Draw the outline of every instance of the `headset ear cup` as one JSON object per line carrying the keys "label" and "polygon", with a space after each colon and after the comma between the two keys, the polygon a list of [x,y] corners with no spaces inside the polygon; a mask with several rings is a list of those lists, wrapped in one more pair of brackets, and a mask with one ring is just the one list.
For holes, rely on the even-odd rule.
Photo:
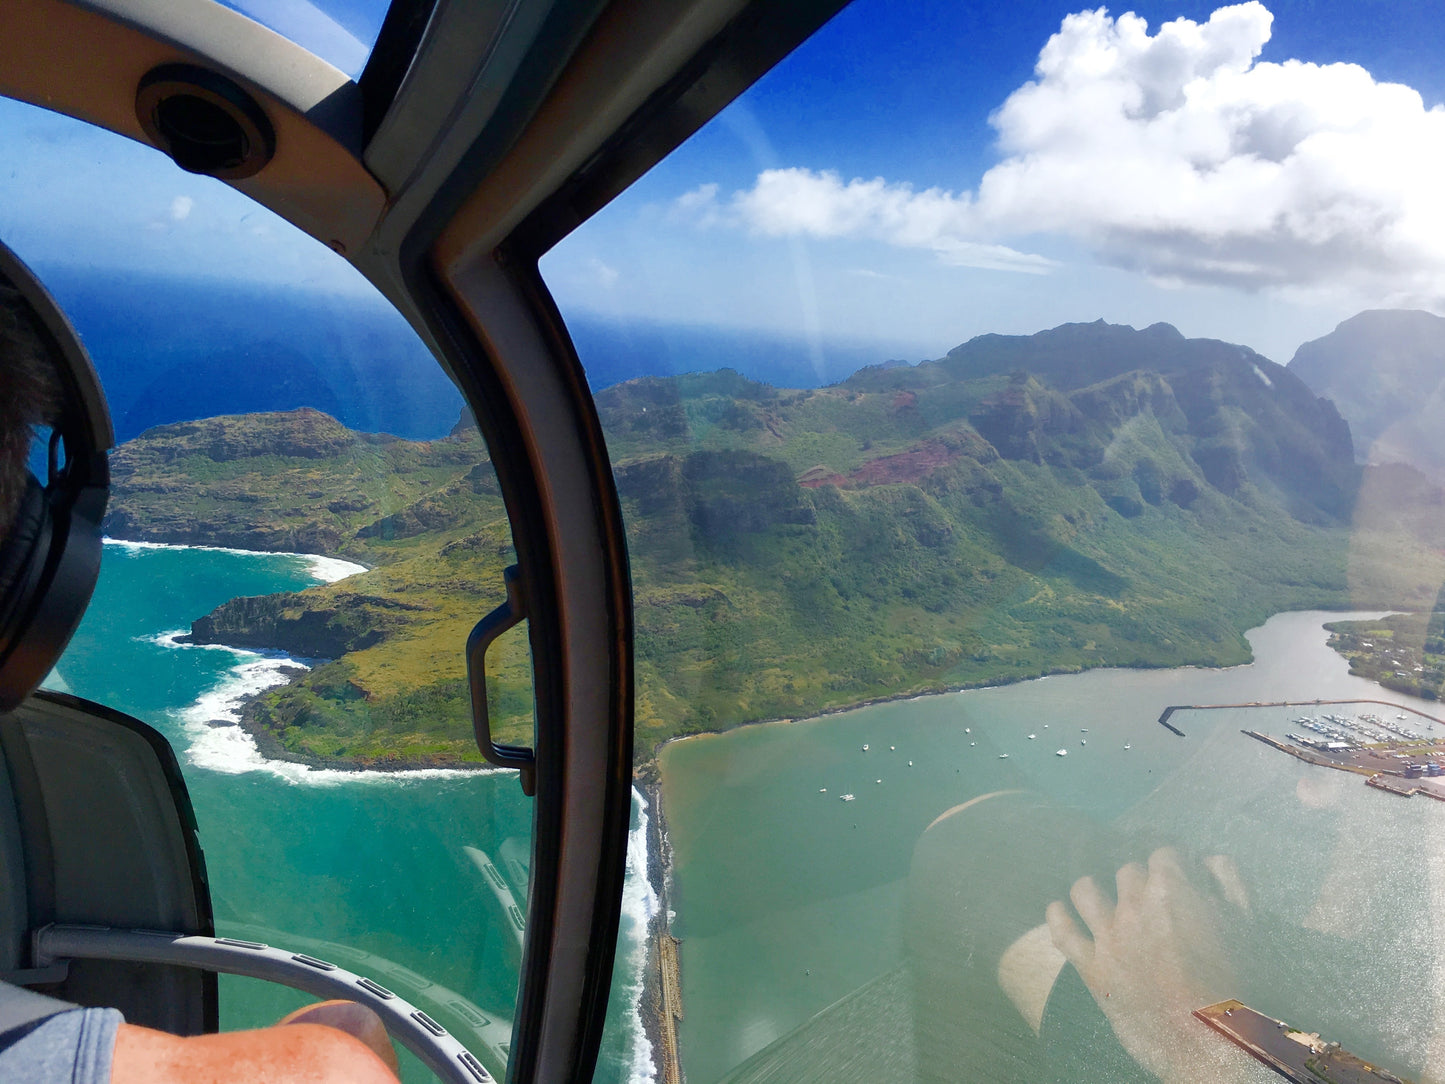
{"label": "headset ear cup", "polygon": [[49,504],[43,489],[33,475],[29,475],[15,518],[0,533],[0,659],[4,658],[21,630],[18,625],[30,608],[28,604],[43,573],[43,566],[48,556],[49,546],[40,544],[48,533]]}

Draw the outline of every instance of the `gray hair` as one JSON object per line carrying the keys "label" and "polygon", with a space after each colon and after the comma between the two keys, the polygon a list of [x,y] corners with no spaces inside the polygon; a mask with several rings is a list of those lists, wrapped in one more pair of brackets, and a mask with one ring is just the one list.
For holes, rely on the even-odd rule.
{"label": "gray hair", "polygon": [[26,486],[27,463],[36,425],[54,424],[58,417],[61,398],[53,356],[28,301],[0,275],[0,540],[8,530]]}

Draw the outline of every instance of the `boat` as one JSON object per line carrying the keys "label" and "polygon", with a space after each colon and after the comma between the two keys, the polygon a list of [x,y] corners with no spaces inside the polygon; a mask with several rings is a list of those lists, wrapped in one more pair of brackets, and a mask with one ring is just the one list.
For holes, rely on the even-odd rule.
{"label": "boat", "polygon": [[1009,753],[1003,753],[999,755],[998,759],[1005,759],[1009,758]]}
{"label": "boat", "polygon": [[971,742],[970,745],[971,747],[975,747],[976,746],[976,742]]}
{"label": "boat", "polygon": [[1036,736],[1037,735],[1030,733],[1032,734],[1027,735],[1028,739],[1031,740],[1035,740]]}
{"label": "boat", "polygon": [[891,745],[889,746],[890,751],[896,751],[896,747]]}
{"label": "boat", "polygon": [[965,727],[965,733],[967,734],[971,733],[971,728]]}
{"label": "boat", "polygon": [[1067,750],[1062,748],[1056,751],[1056,756],[1063,757],[1067,757]]}
{"label": "boat", "polygon": [[840,800],[844,802],[851,802],[855,800],[855,796],[850,793],[846,793],[840,796]]}
{"label": "boat", "polygon": [[861,748],[863,752],[868,752],[870,747],[868,743],[864,743]]}
{"label": "boat", "polygon": [[1081,728],[1081,733],[1087,733],[1089,732],[1089,728]]}
{"label": "boat", "polygon": [[909,760],[911,761],[908,761],[908,765],[910,768],[913,767],[913,761]]}
{"label": "boat", "polygon": [[827,792],[827,788],[820,788],[819,793],[826,794]]}
{"label": "boat", "polygon": [[1080,744],[1082,746],[1086,746],[1087,742],[1085,739],[1081,739]]}
{"label": "boat", "polygon": [[875,779],[875,784],[881,784],[883,780],[879,779]]}
{"label": "boat", "polygon": [[1131,749],[1131,743],[1127,743],[1123,746],[1126,751]]}

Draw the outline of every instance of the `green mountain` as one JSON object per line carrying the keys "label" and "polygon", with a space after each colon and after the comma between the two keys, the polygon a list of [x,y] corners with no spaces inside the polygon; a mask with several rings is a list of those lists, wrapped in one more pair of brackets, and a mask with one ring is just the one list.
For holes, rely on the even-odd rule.
{"label": "green mountain", "polygon": [[[1348,425],[1293,373],[1238,345],[1185,338],[1166,324],[1142,330],[1091,323],[1026,336],[980,336],[932,363],[865,369],[832,388],[774,389],[728,371],[628,381],[596,395],[628,524],[636,611],[639,755],[670,735],[823,711],[875,699],[1110,665],[1233,664],[1249,657],[1243,631],[1279,609],[1357,605],[1428,606],[1445,578],[1445,558],[1433,544],[1445,497],[1422,477],[1391,474],[1380,484],[1355,464]],[[297,594],[231,602],[195,622],[195,637],[336,658],[251,706],[251,724],[276,749],[347,762],[472,759],[459,654],[469,623],[500,599],[500,570],[509,558],[505,517],[476,430],[461,426],[446,440],[424,444],[350,432],[316,412],[222,418],[152,430],[116,452],[113,535],[334,553],[376,566],[364,575]],[[527,727],[526,642],[519,634],[502,661],[498,710],[515,733]],[[1351,526],[1362,492],[1376,500],[1367,524]]]}
{"label": "green mountain", "polygon": [[1373,463],[1407,463],[1445,483],[1445,432],[1440,423],[1445,414],[1445,319],[1427,312],[1407,310],[1371,310],[1347,319],[1328,335],[1300,346],[1288,367],[1319,394],[1334,400],[1355,434],[1357,452],[1362,461]]}

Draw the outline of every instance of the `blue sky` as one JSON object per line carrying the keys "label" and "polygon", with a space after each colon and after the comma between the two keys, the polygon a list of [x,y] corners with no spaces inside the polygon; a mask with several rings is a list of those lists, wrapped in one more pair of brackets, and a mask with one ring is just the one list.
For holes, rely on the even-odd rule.
{"label": "blue sky", "polygon": [[[981,331],[1030,332],[1069,320],[1176,323],[1185,333],[1243,341],[1280,360],[1361,308],[1396,304],[1440,309],[1445,295],[1445,220],[1436,221],[1432,195],[1445,189],[1445,80],[1434,61],[1445,52],[1445,27],[1430,6],[1364,0],[1240,5],[1209,20],[1219,4],[1142,4],[1094,12],[1078,4],[857,1],[749,93],[545,259],[543,269],[565,313],[763,330],[816,340],[866,339],[885,357],[932,357]],[[38,267],[86,268],[98,276],[140,271],[230,280],[379,304],[346,263],[220,183],[184,174],[151,149],[0,99],[0,234]],[[374,4],[337,0],[324,17],[272,0],[238,0],[237,6],[309,40],[350,70],[378,23]],[[1183,17],[1199,25],[1176,25],[1166,43],[1159,25]],[[1133,9],[1148,25],[1119,18]]]}

